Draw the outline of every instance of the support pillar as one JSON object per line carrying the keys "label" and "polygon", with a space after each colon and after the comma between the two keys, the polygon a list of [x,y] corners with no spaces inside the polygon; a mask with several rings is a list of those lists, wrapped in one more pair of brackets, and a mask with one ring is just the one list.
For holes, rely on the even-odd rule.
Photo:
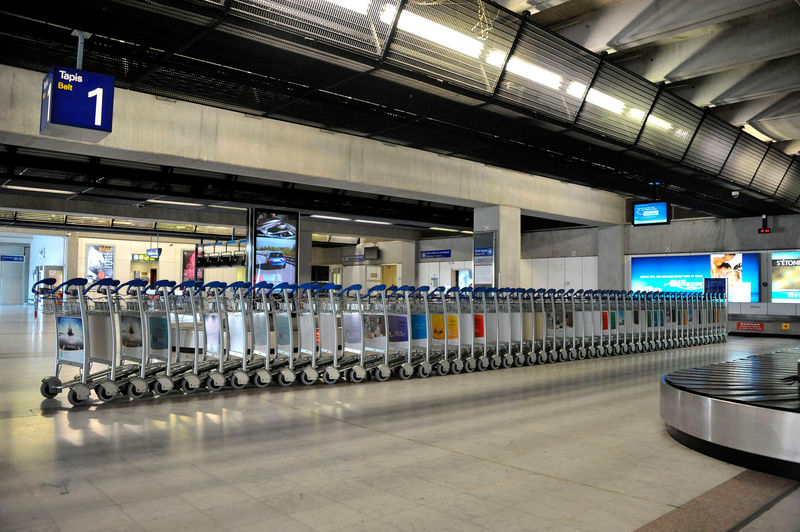
{"label": "support pillar", "polygon": [[621,290],[625,289],[625,285],[624,268],[625,264],[624,257],[624,226],[620,225],[601,227],[598,230],[598,288],[602,290]]}
{"label": "support pillar", "polygon": [[301,284],[311,282],[312,250],[312,235],[311,231],[300,230],[297,234],[297,254],[296,261],[297,265],[298,283]]}
{"label": "support pillar", "polygon": [[474,209],[474,232],[495,231],[495,285],[499,287],[518,287],[520,283],[521,245],[521,212],[519,208],[504,206],[493,206]]}

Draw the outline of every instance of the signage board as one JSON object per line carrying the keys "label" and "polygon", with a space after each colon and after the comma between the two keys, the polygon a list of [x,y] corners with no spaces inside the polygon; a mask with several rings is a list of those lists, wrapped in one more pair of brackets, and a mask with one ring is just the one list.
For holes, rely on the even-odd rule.
{"label": "signage board", "polygon": [[445,250],[429,250],[420,252],[420,259],[441,258],[451,258],[451,252],[450,248]]}
{"label": "signage board", "polygon": [[0,255],[0,262],[15,262],[20,263],[24,262],[25,258],[24,256],[16,255]]}
{"label": "signage board", "polygon": [[772,303],[796,303],[800,302],[800,252],[793,251],[791,252],[776,252],[771,254],[771,281]]}
{"label": "signage board", "polygon": [[670,222],[669,209],[669,203],[665,202],[655,202],[651,203],[641,203],[633,205],[633,225],[648,225],[667,224]]}
{"label": "signage board", "polygon": [[103,279],[108,279],[113,278],[114,266],[114,246],[91,244],[87,246],[87,259],[86,277],[91,282]]}
{"label": "signage board", "polygon": [[140,254],[132,254],[131,257],[131,261],[146,262],[157,262],[159,258],[155,258],[150,256],[146,254],[142,254],[138,253]]}
{"label": "signage board", "polygon": [[357,254],[355,255],[346,255],[342,256],[342,262],[345,263],[351,263],[364,262],[366,257],[362,254]]}
{"label": "signage board", "polygon": [[276,285],[283,282],[290,283],[297,283],[297,242],[298,214],[290,212],[277,212],[265,210],[254,210],[254,227],[252,233],[255,236],[253,262],[255,270],[255,282],[265,281]]}
{"label": "signage board", "polygon": [[162,248],[158,247],[160,248],[151,248],[146,250],[146,253],[149,257],[157,259],[159,258],[162,252]]}
{"label": "signage board", "polygon": [[489,231],[487,232],[476,232],[473,236],[474,249],[473,256],[473,287],[490,287],[495,285],[495,231]]}
{"label": "signage board", "polygon": [[760,322],[737,322],[737,330],[742,331],[764,331],[764,323]]}
{"label": "signage board", "polygon": [[40,119],[40,134],[98,143],[112,131],[114,95],[114,77],[60,66],[53,66],[43,80]]}
{"label": "signage board", "polygon": [[725,294],[727,287],[727,279],[723,278],[704,278],[704,294],[713,293],[718,293]]}

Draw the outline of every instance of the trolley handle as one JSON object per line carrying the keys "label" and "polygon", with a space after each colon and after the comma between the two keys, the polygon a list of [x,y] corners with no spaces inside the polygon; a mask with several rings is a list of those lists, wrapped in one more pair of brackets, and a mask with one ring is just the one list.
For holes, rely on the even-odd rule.
{"label": "trolley handle", "polygon": [[265,289],[270,291],[273,287],[273,284],[266,281],[261,281],[251,286],[249,289],[247,289],[244,295],[247,296],[251,293],[256,293],[261,290]]}
{"label": "trolley handle", "polygon": [[98,287],[115,287],[121,284],[119,280],[108,278],[110,279],[102,279],[95,282],[90,285],[83,291],[84,295],[87,295],[93,288]]}
{"label": "trolley handle", "polygon": [[424,293],[426,297],[428,295],[427,294],[430,289],[430,287],[426,285],[423,285],[413,289],[409,295],[409,297],[415,296],[415,295]]}
{"label": "trolley handle", "polygon": [[360,292],[362,288],[362,285],[358,284],[353,284],[344,289],[340,291],[339,296],[342,298],[346,298],[351,291]]}
{"label": "trolley handle", "polygon": [[322,292],[330,291],[335,290],[340,290],[342,286],[332,283],[327,283],[319,286],[313,294],[314,298],[315,297]]}
{"label": "trolley handle", "polygon": [[188,289],[195,289],[203,285],[201,281],[186,281],[181,283],[174,286],[169,292],[171,296],[176,290],[181,289],[185,290]]}
{"label": "trolley handle", "polygon": [[301,294],[306,291],[311,291],[313,296],[313,292],[319,289],[320,285],[317,283],[304,283],[298,286],[297,285],[297,289]]}
{"label": "trolley handle", "polygon": [[84,278],[74,278],[63,282],[51,290],[43,293],[48,294],[54,294],[64,287],[69,288],[74,286],[79,287],[85,286],[88,282],[88,280]]}
{"label": "trolley handle", "polygon": [[371,297],[374,293],[379,292],[385,291],[387,287],[383,284],[379,284],[379,285],[374,286],[368,290],[366,296],[367,298]]}
{"label": "trolley handle", "polygon": [[246,290],[251,287],[251,283],[246,281],[237,281],[232,283],[225,286],[222,290],[223,294],[227,289],[233,289],[234,295],[237,290]]}
{"label": "trolley handle", "polygon": [[[32,293],[37,294],[37,286],[43,285],[52,286],[56,284],[57,280],[54,278],[45,278],[33,284],[31,288]],[[44,293],[44,288],[41,292]]]}

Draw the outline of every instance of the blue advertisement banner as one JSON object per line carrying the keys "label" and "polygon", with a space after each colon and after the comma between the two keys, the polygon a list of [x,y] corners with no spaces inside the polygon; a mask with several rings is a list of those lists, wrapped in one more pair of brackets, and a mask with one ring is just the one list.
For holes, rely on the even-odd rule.
{"label": "blue advertisement banner", "polygon": [[411,317],[412,339],[419,340],[427,338],[427,327],[426,316],[423,314],[412,314]]}
{"label": "blue advertisement banner", "polygon": [[451,258],[451,249],[445,250],[438,250],[420,251],[420,258],[424,259],[431,258]]}

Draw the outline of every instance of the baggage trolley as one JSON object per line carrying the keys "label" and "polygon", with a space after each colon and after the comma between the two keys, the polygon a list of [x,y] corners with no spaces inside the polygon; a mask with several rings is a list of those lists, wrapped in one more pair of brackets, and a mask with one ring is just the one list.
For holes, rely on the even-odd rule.
{"label": "baggage trolley", "polygon": [[362,351],[365,355],[364,364],[368,377],[379,382],[384,382],[391,377],[390,355],[386,330],[386,323],[387,319],[385,294],[386,286],[381,284],[374,286],[368,290],[364,298],[359,297],[357,300],[359,308],[363,334],[362,339]]}
{"label": "baggage trolley", "polygon": [[470,373],[474,372],[477,367],[477,360],[475,350],[475,318],[472,312],[472,287],[464,287],[459,290],[457,294],[457,301],[459,308],[459,326],[458,330],[459,334],[459,343],[462,347],[463,372]]}
{"label": "baggage trolley", "polygon": [[521,300],[522,314],[523,352],[525,358],[526,365],[534,365],[538,363],[537,357],[541,351],[541,341],[537,335],[535,303],[535,289],[527,289],[522,292],[520,296]]}
{"label": "baggage trolley", "polygon": [[353,363],[357,359],[343,359],[340,352],[341,340],[341,330],[339,322],[339,301],[335,291],[342,289],[341,285],[329,283],[320,287],[313,293],[314,311],[316,318],[318,330],[318,348],[317,352],[318,358],[313,359],[312,366],[317,371],[321,370],[321,376],[324,384],[333,384],[341,378],[342,374],[341,363]]}
{"label": "baggage trolley", "polygon": [[403,380],[410,379],[414,374],[415,369],[426,359],[422,353],[414,351],[411,326],[411,307],[409,299],[409,295],[414,289],[406,284],[400,287],[392,287],[386,290],[387,314],[387,345],[393,356],[390,359],[390,366],[395,376]]}
{"label": "baggage trolley", "polygon": [[445,307],[445,289],[440,286],[430,291],[427,296],[427,307],[429,323],[428,329],[430,336],[430,348],[427,361],[431,364],[432,371],[438,375],[443,376],[449,373],[449,363],[447,354],[448,338],[456,337],[452,328],[453,324],[446,314]]}
{"label": "baggage trolley", "polygon": [[495,346],[496,352],[501,356],[501,365],[504,369],[514,366],[515,358],[511,352],[513,345],[511,323],[510,293],[512,288],[501,288],[493,291],[492,306],[496,317],[497,329],[497,334]]}
{"label": "baggage trolley", "polygon": [[502,362],[497,350],[497,323],[495,309],[489,309],[489,300],[494,294],[494,288],[479,287],[473,290],[473,313],[476,317],[475,324],[475,331],[476,347],[481,354],[477,363],[477,369],[481,371],[488,369],[500,369]]}
{"label": "baggage trolley", "polygon": [[463,352],[464,348],[462,344],[460,290],[458,287],[452,287],[443,294],[443,309],[447,332],[444,339],[444,350],[450,373],[458,374],[462,372],[464,368]]}

